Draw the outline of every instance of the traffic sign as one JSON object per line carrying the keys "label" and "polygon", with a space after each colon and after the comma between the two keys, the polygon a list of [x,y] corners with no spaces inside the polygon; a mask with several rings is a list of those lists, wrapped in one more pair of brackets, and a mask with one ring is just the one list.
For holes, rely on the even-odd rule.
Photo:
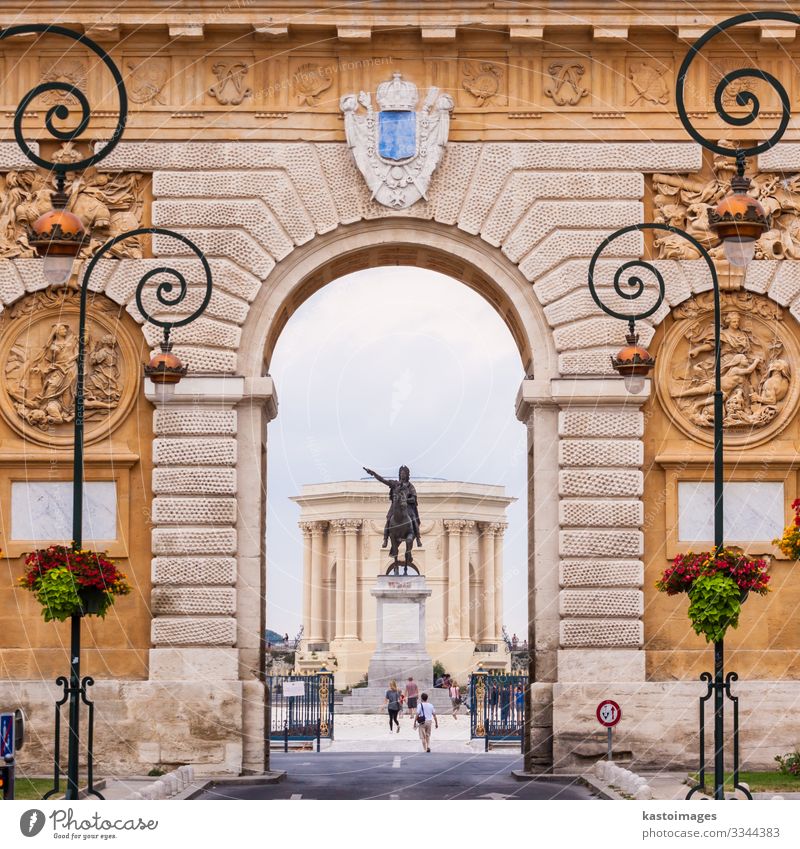
{"label": "traffic sign", "polygon": [[601,725],[610,728],[615,725],[620,721],[622,714],[621,707],[614,701],[609,699],[601,702],[598,706],[596,712],[597,718]]}

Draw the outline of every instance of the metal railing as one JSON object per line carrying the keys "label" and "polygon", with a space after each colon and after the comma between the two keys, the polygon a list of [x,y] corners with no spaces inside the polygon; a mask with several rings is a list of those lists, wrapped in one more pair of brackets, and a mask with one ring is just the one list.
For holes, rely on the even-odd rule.
{"label": "metal railing", "polygon": [[487,752],[491,743],[510,742],[523,746],[526,695],[528,687],[528,677],[523,675],[493,674],[478,672],[471,676],[469,688],[470,728],[472,739],[484,739]]}
{"label": "metal railing", "polygon": [[284,750],[288,751],[290,741],[316,741],[319,752],[321,738],[333,739],[334,725],[334,697],[333,674],[328,671],[312,675],[267,676],[266,681],[270,695],[270,718],[269,741],[284,741]]}

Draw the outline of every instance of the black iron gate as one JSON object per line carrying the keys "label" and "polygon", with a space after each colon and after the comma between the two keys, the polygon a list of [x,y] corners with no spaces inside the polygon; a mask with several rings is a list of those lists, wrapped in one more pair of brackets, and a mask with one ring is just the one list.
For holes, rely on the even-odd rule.
{"label": "black iron gate", "polygon": [[270,695],[270,728],[269,733],[271,741],[283,741],[286,750],[290,741],[317,741],[317,750],[321,738],[333,739],[334,723],[334,697],[333,674],[323,672],[313,675],[270,676],[266,679]]}
{"label": "black iron gate", "polygon": [[507,742],[516,743],[522,746],[524,729],[526,692],[528,687],[528,677],[521,675],[499,675],[480,672],[471,675],[470,686],[471,739],[484,739],[486,751],[492,742]]}

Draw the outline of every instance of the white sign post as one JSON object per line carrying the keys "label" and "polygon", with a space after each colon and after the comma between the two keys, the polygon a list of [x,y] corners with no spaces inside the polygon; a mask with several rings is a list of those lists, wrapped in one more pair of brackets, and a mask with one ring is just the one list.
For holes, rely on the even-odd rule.
{"label": "white sign post", "polygon": [[608,758],[609,762],[613,760],[612,747],[612,728],[621,720],[622,712],[620,706],[614,701],[609,699],[601,702],[598,706],[596,712],[597,718],[601,725],[607,728]]}

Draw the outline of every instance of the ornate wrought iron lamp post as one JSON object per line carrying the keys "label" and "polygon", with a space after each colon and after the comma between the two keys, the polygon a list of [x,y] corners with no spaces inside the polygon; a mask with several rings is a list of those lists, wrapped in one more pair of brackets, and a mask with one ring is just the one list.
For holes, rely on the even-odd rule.
{"label": "ornate wrought iron lamp post", "polygon": [[[14,118],[15,140],[25,156],[36,165],[55,173],[56,190],[52,196],[53,209],[43,215],[32,225],[28,241],[44,259],[43,274],[50,285],[62,285],[70,279],[75,259],[88,237],[80,218],[67,210],[69,198],[65,190],[66,174],[93,166],[111,153],[122,137],[127,119],[128,98],[121,74],[109,54],[90,38],[60,26],[35,24],[10,27],[0,31],[0,40],[17,35],[31,34],[63,36],[83,45],[99,57],[112,75],[119,102],[119,117],[111,137],[93,154],[76,162],[51,162],[39,156],[24,139],[22,125],[24,114],[35,99],[52,90],[72,97],[78,102],[81,113],[79,123],[72,129],[59,129],[53,122],[68,119],[70,110],[63,102],[48,109],[44,125],[51,136],[62,142],[77,140],[88,126],[92,113],[87,98],[77,86],[61,81],[40,84],[25,95],[16,110]],[[144,369],[145,375],[168,392],[188,371],[171,350],[170,333],[173,328],[189,324],[205,311],[212,293],[212,278],[209,263],[198,247],[182,234],[162,228],[151,227],[135,229],[118,235],[103,245],[89,261],[80,288],[79,321],[74,419],[72,550],[82,549],[83,533],[85,331],[87,298],[91,276],[99,261],[120,241],[144,235],[157,235],[177,239],[189,248],[202,265],[205,277],[205,289],[199,306],[187,316],[173,321],[161,319],[151,314],[143,303],[144,286],[157,276],[155,298],[165,308],[178,307],[188,294],[187,280],[177,269],[164,266],[151,269],[139,280],[135,295],[137,308],[145,320],[161,328],[164,334],[161,349]],[[94,683],[92,677],[80,677],[81,615],[72,615],[71,623],[69,680],[61,675],[56,683],[63,687],[63,696],[56,704],[56,729],[54,786],[47,796],[57,792],[60,774],[59,752],[60,706],[69,700],[66,799],[78,799],[79,767],[79,725],[81,700],[89,706],[88,751],[88,793],[103,798],[93,785],[93,704],[87,697],[87,687]]]}
{"label": "ornate wrought iron lamp post", "polygon": [[[721,79],[714,93],[715,111],[727,124],[737,127],[747,126],[757,118],[760,106],[757,96],[746,88],[736,94],[737,105],[750,108],[743,116],[732,116],[724,107],[722,98],[727,85],[739,79],[760,79],[769,84],[779,97],[782,110],[778,127],[767,140],[745,148],[726,147],[706,138],[693,127],[686,110],[684,94],[689,66],[698,53],[712,38],[738,25],[764,20],[778,20],[800,25],[800,15],[780,12],[755,12],[735,16],[714,26],[691,46],[677,75],[676,100],[679,116],[689,135],[705,148],[717,154],[734,158],[738,172],[731,182],[732,193],[709,212],[709,224],[721,241],[726,259],[732,265],[746,268],[754,254],[755,242],[769,228],[769,219],[760,203],[748,194],[751,181],[744,175],[746,159],[772,148],[783,136],[790,118],[789,98],[784,87],[773,75],[759,69],[743,68],[732,71]],[[626,263],[615,272],[613,285],[616,296],[633,301],[645,294],[645,281],[633,269],[643,270],[656,281],[658,288],[654,303],[637,313],[628,314],[615,311],[602,302],[596,288],[595,272],[598,259],[612,240],[632,231],[661,230],[671,232],[689,241],[708,266],[713,285],[714,327],[714,546],[721,549],[723,543],[723,393],[721,383],[721,327],[719,283],[713,259],[701,243],[685,231],[667,224],[638,224],[618,230],[603,241],[593,256],[589,267],[589,288],[595,301],[606,314],[629,322],[628,346],[613,361],[614,368],[627,379],[642,380],[654,363],[654,358],[636,344],[635,321],[653,314],[663,302],[665,294],[664,280],[655,266],[641,259]],[[738,700],[731,695],[730,684],[738,678],[735,672],[724,673],[724,644],[720,639],[714,643],[714,674],[705,673],[700,677],[707,685],[707,693],[700,701],[700,783],[687,794],[688,799],[703,786],[704,766],[704,703],[714,694],[714,799],[724,799],[724,697],[730,699],[734,706],[733,770],[735,787],[751,798],[749,791],[738,784]]]}

